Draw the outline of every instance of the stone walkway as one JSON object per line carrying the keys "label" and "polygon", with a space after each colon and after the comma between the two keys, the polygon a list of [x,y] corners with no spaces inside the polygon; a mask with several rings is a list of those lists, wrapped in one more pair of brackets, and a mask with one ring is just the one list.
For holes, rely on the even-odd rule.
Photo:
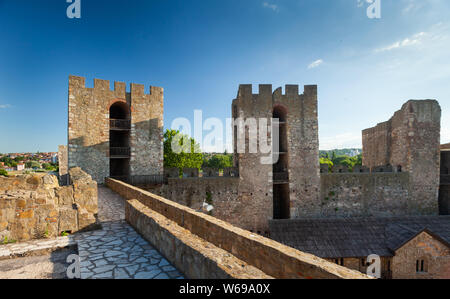
{"label": "stone walkway", "polygon": [[106,187],[99,186],[98,190],[99,210],[99,219],[102,225],[102,230],[87,232],[66,237],[62,237],[52,240],[40,240],[0,246],[0,259],[27,254],[32,252],[49,251],[77,244],[80,261],[81,279],[183,279],[182,274],[174,267],[156,250],[135,231],[125,220],[124,199]]}
{"label": "stone walkway", "polygon": [[129,279],[133,278],[138,279],[178,279],[183,278],[182,274],[174,267],[156,250],[146,241],[129,225],[125,222],[124,199],[106,187],[99,186],[99,218],[103,228],[99,231],[87,232],[75,237],[77,240],[80,259],[82,279],[92,278],[97,279],[113,278],[118,279]]}

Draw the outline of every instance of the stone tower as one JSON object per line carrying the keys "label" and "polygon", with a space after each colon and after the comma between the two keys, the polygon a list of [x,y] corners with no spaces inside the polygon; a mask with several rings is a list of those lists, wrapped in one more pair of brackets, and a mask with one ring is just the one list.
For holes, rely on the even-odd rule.
{"label": "stone tower", "polygon": [[126,83],[114,82],[114,90],[110,90],[110,81],[95,79],[93,88],[85,88],[85,77],[69,76],[69,105],[68,128],[68,162],[69,168],[78,166],[91,175],[99,184],[104,182],[105,177],[115,177],[121,179],[128,179],[133,176],[162,174],[163,170],[163,89],[158,87],[150,87],[150,93],[146,93],[144,85],[131,84],[130,92],[126,92]]}
{"label": "stone tower", "polygon": [[[234,126],[233,138],[234,142],[234,166],[239,168],[240,182],[238,191],[241,197],[247,193],[255,217],[260,221],[253,226],[265,229],[269,219],[286,219],[304,216],[310,216],[320,210],[319,194],[320,178],[318,128],[317,97],[317,85],[304,86],[304,94],[299,94],[299,85],[286,85],[284,95],[281,88],[272,91],[272,85],[259,85],[259,93],[255,94],[252,91],[252,85],[240,85],[237,97],[232,104],[232,119],[240,119],[248,123],[251,118],[259,119],[264,117],[270,125],[272,118],[279,119],[279,154],[275,164],[261,164],[261,158],[268,156],[259,151],[255,153],[249,153],[250,143],[249,138],[250,130],[245,130],[245,154],[238,150],[238,126]],[[266,133],[259,128],[258,133]]]}
{"label": "stone tower", "polygon": [[410,176],[410,189],[411,197],[408,203],[408,210],[415,215],[419,214],[430,215],[438,214],[438,196],[440,172],[440,135],[441,109],[439,103],[435,100],[410,100],[386,122],[381,123],[374,127],[364,130],[362,135],[363,147],[363,165],[371,169],[388,165],[398,172],[408,172]]}

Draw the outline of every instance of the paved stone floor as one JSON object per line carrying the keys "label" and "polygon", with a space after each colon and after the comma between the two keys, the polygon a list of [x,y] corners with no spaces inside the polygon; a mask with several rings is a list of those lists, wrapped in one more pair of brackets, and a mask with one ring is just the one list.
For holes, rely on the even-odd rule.
{"label": "paved stone floor", "polygon": [[182,274],[174,267],[156,250],[146,241],[129,225],[125,222],[124,203],[124,199],[106,187],[99,186],[99,219],[102,223],[103,229],[99,231],[88,232],[75,237],[77,240],[80,259],[82,279],[92,278],[139,279],[156,279],[183,278]]}
{"label": "paved stone floor", "polygon": [[[15,244],[0,246],[0,260],[12,256],[17,256],[48,250],[54,250],[77,244],[80,261],[81,279],[183,279],[182,274],[174,267],[156,250],[135,231],[125,220],[124,199],[106,187],[99,186],[99,219],[102,225],[102,230],[87,232],[66,237],[62,237],[52,240],[38,240]],[[39,278],[46,274],[50,278],[60,278],[60,260],[49,259],[47,255],[42,257],[20,258],[0,262],[0,272],[2,265],[17,265],[15,272],[5,273],[3,278],[36,278],[36,265],[45,265],[45,270]],[[53,263],[54,272],[52,277],[50,269]]]}

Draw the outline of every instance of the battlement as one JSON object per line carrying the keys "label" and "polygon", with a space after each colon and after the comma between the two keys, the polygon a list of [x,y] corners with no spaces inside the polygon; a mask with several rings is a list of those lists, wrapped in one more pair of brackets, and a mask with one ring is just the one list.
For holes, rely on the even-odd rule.
{"label": "battlement", "polygon": [[[184,168],[182,171],[182,178],[200,178],[200,173],[197,168]],[[202,171],[202,175],[201,177],[205,178],[220,177],[220,173],[219,169],[206,167]],[[236,167],[227,167],[223,169],[222,177],[239,177],[239,169]],[[167,178],[180,178],[180,170],[177,168],[164,168],[164,176],[167,180]]]}
{"label": "battlement", "polygon": [[[278,87],[278,88],[274,90],[271,84],[260,84],[259,87],[258,93],[253,93],[253,84],[241,84],[238,91],[237,98],[249,97],[254,95],[267,96],[277,95],[282,96],[297,96],[303,94],[299,94],[299,85],[288,85],[290,84],[284,86],[284,94],[282,87]],[[304,85],[304,90],[303,95],[317,95],[317,85]]]}
{"label": "battlement", "polygon": [[163,88],[161,87],[150,86],[147,93],[145,90],[145,85],[142,84],[130,83],[130,92],[126,92],[126,83],[114,81],[114,89],[110,88],[110,80],[94,79],[94,88],[86,88],[86,80],[84,77],[69,75],[69,88],[76,89],[89,89],[105,91],[105,90],[109,90],[117,94],[124,95],[128,94],[141,95],[148,95],[159,94],[163,93]]}
{"label": "battlement", "polygon": [[331,167],[327,164],[320,164],[320,173],[331,173],[335,174],[348,173],[356,174],[361,173],[369,174],[367,173],[402,173],[403,171],[401,164],[395,167],[391,165],[378,166],[370,168],[365,166],[356,165],[351,169],[344,165],[335,165]]}

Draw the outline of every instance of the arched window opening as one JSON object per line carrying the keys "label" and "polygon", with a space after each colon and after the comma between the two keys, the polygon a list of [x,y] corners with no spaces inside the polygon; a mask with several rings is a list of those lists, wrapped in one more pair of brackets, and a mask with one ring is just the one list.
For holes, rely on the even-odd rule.
{"label": "arched window opening", "polygon": [[129,119],[129,109],[127,104],[122,102],[117,102],[110,106],[110,119]]}

